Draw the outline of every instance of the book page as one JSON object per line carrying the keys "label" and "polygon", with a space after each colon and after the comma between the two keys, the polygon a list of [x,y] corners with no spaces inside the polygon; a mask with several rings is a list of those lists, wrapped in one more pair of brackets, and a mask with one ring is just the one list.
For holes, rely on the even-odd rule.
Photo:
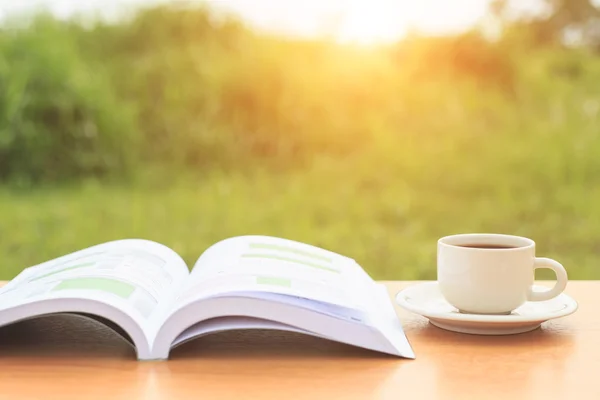
{"label": "book page", "polygon": [[369,298],[375,283],[354,260],[327,250],[289,240],[263,236],[244,236],[225,240],[209,248],[198,260],[193,269],[189,279],[177,299],[178,303],[192,301],[202,298],[236,292],[261,292],[265,294],[282,294],[317,302],[327,303],[353,309],[369,310],[373,305]]}
{"label": "book page", "polygon": [[188,270],[183,260],[167,247],[145,240],[130,239],[111,242],[95,246],[28,268],[7,284],[0,292],[0,309],[51,298],[80,298],[97,300],[112,305],[129,313],[141,324],[149,323],[159,310],[166,308],[174,298],[177,289],[181,287],[189,274]]}

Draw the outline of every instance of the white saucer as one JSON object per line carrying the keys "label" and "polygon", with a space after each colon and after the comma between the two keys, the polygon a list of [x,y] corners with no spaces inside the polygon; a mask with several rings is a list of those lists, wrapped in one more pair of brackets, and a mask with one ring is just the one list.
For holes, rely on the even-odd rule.
{"label": "white saucer", "polygon": [[[446,301],[441,293],[437,282],[426,282],[411,286],[399,292],[396,296],[397,304],[409,311],[419,314],[429,319],[430,323],[443,329],[461,333],[485,335],[507,335],[527,332],[537,329],[543,322],[572,314],[577,310],[578,306],[577,302],[564,293],[551,300],[539,302],[528,302],[508,315],[493,315],[467,314],[461,313]],[[541,286],[536,286],[533,288],[548,289]]]}

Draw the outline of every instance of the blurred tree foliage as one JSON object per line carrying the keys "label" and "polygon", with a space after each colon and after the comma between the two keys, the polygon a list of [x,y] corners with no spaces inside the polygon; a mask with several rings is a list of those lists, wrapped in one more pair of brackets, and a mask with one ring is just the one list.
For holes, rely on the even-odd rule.
{"label": "blurred tree foliage", "polygon": [[[449,130],[464,130],[466,122],[482,128],[508,120],[502,113],[507,106],[517,109],[535,93],[545,97],[543,88],[531,77],[535,62],[523,68],[522,58],[525,51],[514,38],[524,21],[503,22],[505,34],[500,41],[489,41],[477,30],[450,37],[410,37],[395,45],[369,48],[336,45],[327,41],[302,41],[256,34],[235,20],[214,13],[203,7],[180,8],[165,6],[140,11],[128,19],[117,22],[60,22],[43,15],[23,24],[7,26],[0,32],[0,180],[23,182],[61,181],[88,176],[129,176],[148,162],[171,168],[245,168],[253,162],[271,163],[277,168],[298,166],[318,154],[348,157],[375,147],[388,148],[401,136],[403,149],[408,154],[417,137],[436,135],[441,142]],[[537,38],[555,38],[560,30],[573,26],[590,26],[597,13],[587,0],[552,1],[553,12],[541,19],[527,21],[528,28],[535,26]],[[578,73],[588,56],[574,53],[568,57],[550,57],[543,68],[562,77]],[[505,8],[497,2],[494,15],[502,16]],[[479,94],[485,89],[485,102]]]}
{"label": "blurred tree foliage", "polygon": [[533,14],[514,14],[512,6],[519,3],[511,0],[493,0],[490,5],[490,12],[505,28],[508,32],[515,31],[517,37],[524,38],[529,37],[534,46],[551,46],[562,45],[573,40],[583,45],[600,51],[600,10],[597,5],[593,4],[593,0],[540,0],[541,11]]}
{"label": "blurred tree foliage", "polygon": [[36,182],[103,174],[110,171],[119,171],[125,173],[135,164],[135,151],[131,154],[129,150],[137,145],[135,118],[127,104],[118,97],[102,68],[91,68],[62,24],[45,16],[36,19],[31,26],[25,29],[9,30],[0,33],[0,179],[9,179],[26,182]]}

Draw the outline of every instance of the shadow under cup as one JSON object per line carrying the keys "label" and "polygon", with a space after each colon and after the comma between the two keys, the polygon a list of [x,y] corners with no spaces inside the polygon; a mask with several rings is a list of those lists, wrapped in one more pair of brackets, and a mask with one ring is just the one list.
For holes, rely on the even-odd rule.
{"label": "shadow under cup", "polygon": [[535,254],[535,242],[530,239],[517,236],[497,234],[462,234],[441,238],[438,242],[437,267],[438,281],[442,296],[461,313],[470,314],[482,314],[507,315],[528,301],[534,282]]}

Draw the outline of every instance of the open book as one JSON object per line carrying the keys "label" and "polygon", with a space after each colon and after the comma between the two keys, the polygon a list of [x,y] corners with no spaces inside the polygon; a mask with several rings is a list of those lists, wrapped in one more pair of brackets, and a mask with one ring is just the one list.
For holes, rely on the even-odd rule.
{"label": "open book", "polygon": [[264,236],[241,236],[223,240],[208,248],[199,258],[190,271],[181,257],[164,245],[142,239],[124,239],[97,245],[26,269],[0,289],[0,326],[26,319],[53,314],[70,313],[100,321],[116,331],[134,346],[139,360],[167,360],[172,348],[199,336],[230,329],[272,329],[298,332],[406,358],[415,357],[384,286],[375,282],[354,260],[317,247],[284,239]]}

